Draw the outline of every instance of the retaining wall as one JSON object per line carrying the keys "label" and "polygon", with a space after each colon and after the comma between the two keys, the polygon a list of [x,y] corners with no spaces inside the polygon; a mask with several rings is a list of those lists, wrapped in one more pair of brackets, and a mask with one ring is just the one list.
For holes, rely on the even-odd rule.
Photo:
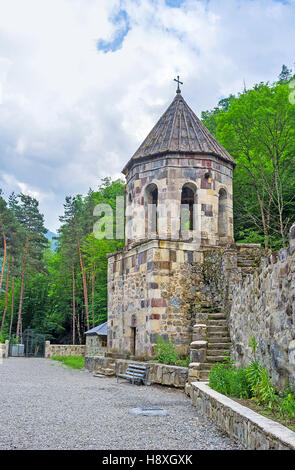
{"label": "retaining wall", "polygon": [[232,344],[232,357],[238,366],[246,366],[253,357],[249,344],[250,338],[254,336],[258,344],[256,356],[267,369],[276,385],[282,388],[287,380],[295,383],[295,224],[290,231],[290,245],[288,249],[283,249],[278,252],[262,258],[259,266],[242,280],[233,285],[232,292],[232,302],[229,319],[229,327]]}
{"label": "retaining wall", "polygon": [[148,375],[148,383],[154,383],[164,385],[173,386],[179,388],[184,388],[188,377],[188,368],[163,364],[133,361],[121,359],[117,359],[100,356],[85,356],[85,368],[90,371],[97,371],[102,368],[113,368],[116,373],[125,373],[129,363],[135,363],[139,365],[144,365],[149,367]]}
{"label": "retaining wall", "polygon": [[192,382],[190,392],[193,403],[201,414],[212,420],[219,428],[241,444],[244,448],[252,450],[295,450],[295,433],[281,424],[264,417],[248,408],[213,390],[207,384],[200,382]]}

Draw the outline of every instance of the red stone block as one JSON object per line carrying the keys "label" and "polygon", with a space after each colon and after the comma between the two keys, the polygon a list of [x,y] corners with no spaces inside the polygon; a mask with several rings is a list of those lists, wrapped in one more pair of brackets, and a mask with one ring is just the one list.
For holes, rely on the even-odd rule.
{"label": "red stone block", "polygon": [[150,320],[159,320],[160,318],[160,314],[151,314],[149,317]]}
{"label": "red stone block", "polygon": [[167,303],[165,299],[159,298],[157,299],[151,299],[151,306],[154,307],[166,307],[167,305]]}

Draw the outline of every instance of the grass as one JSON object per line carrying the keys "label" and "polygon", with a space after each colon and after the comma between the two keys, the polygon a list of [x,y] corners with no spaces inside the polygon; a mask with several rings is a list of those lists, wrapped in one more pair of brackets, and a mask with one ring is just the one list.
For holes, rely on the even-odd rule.
{"label": "grass", "polygon": [[83,369],[84,367],[84,357],[76,356],[52,356],[51,359],[57,361],[61,362],[67,366],[72,368],[75,369]]}

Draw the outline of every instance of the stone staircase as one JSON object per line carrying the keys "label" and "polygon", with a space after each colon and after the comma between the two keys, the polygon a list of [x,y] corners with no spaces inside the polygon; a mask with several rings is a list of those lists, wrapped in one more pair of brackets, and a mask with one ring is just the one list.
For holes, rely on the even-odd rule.
{"label": "stone staircase", "polygon": [[241,269],[243,279],[247,274],[251,274],[258,265],[259,257],[260,245],[251,245],[251,249],[247,249],[248,245],[245,244],[241,245],[237,245],[238,249],[237,254],[237,267]]}
{"label": "stone staircase", "polygon": [[111,358],[103,356],[100,356],[96,357],[91,357],[87,360],[91,362],[86,368],[91,371],[93,371],[93,377],[114,376],[116,373],[116,363],[113,358]]}
{"label": "stone staircase", "polygon": [[213,309],[211,306],[207,305],[202,307],[202,312],[197,314],[197,322],[193,328],[193,340],[191,344],[191,350],[190,357],[191,361],[189,367],[188,382],[186,385],[186,391],[189,395],[190,383],[196,381],[208,381],[210,368],[216,363],[224,361],[224,357],[229,354],[231,345],[227,323],[227,319],[225,314],[219,311],[219,309]]}

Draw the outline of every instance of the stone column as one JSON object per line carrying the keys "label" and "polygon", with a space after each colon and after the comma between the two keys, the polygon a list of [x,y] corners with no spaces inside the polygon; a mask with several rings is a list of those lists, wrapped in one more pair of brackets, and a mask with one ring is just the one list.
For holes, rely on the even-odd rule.
{"label": "stone column", "polygon": [[202,340],[200,341],[193,341],[190,346],[191,349],[190,354],[190,362],[195,363],[204,363],[206,362],[207,348],[207,341]]}
{"label": "stone column", "polygon": [[9,356],[9,340],[6,340],[5,343],[5,356],[3,357],[8,358]]}
{"label": "stone column", "polygon": [[295,250],[295,223],[294,223],[291,228],[289,233],[290,243],[290,253],[293,254]]}
{"label": "stone column", "polygon": [[51,357],[50,352],[50,341],[46,341],[45,344],[45,358],[49,358]]}

